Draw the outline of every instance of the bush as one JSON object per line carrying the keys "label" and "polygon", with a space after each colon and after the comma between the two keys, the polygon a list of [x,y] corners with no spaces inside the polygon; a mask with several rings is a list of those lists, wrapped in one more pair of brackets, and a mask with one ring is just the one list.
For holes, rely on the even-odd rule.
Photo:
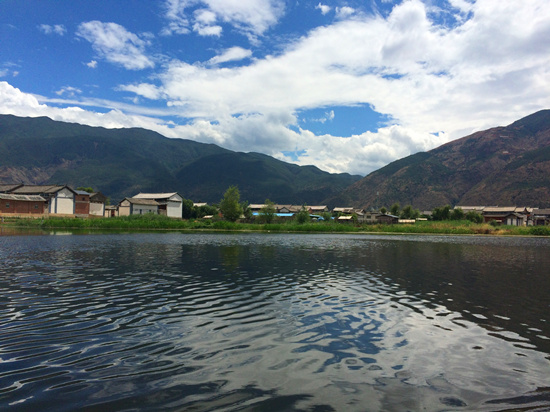
{"label": "bush", "polygon": [[550,227],[548,226],[534,226],[529,229],[529,234],[533,235],[542,236],[550,236]]}

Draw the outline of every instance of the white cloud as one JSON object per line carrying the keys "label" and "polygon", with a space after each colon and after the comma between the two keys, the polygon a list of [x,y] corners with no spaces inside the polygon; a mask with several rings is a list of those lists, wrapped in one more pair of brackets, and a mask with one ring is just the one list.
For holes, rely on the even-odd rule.
{"label": "white cloud", "polygon": [[62,36],[66,33],[66,29],[64,25],[51,25],[43,24],[38,26],[39,29],[46,34],[56,34]]}
{"label": "white cloud", "polygon": [[347,18],[355,13],[355,9],[352,8],[347,6],[343,6],[345,7],[337,7],[336,10],[336,14],[337,18],[342,19],[343,19]]}
{"label": "white cloud", "polygon": [[319,3],[315,8],[320,10],[323,15],[326,15],[329,11],[330,13],[331,8],[330,6]]}
{"label": "white cloud", "polygon": [[[325,170],[366,174],[400,157],[431,148],[474,131],[505,124],[550,105],[550,6],[546,0],[524,0],[462,2],[453,0],[460,23],[450,28],[431,20],[431,13],[420,0],[406,0],[393,8],[388,16],[367,16],[356,13],[350,18],[313,30],[285,48],[279,55],[256,59],[238,67],[220,67],[216,64],[248,58],[252,52],[243,48],[229,48],[202,65],[173,61],[167,64],[151,81],[119,86],[118,90],[133,93],[137,96],[166,102],[168,108],[155,111],[118,105],[108,114],[100,114],[48,107],[31,96],[8,87],[0,88],[0,110],[18,111],[19,115],[51,115],[60,120],[87,122],[108,127],[140,126],[152,129],[171,137],[179,137],[218,144],[234,150],[262,152],[284,159],[282,151],[305,152],[296,163],[317,165]],[[366,132],[347,137],[325,135],[319,136],[299,127],[295,114],[302,110],[322,108],[330,115],[332,107],[365,105],[392,118],[394,122],[374,132]],[[181,18],[181,12],[192,4],[215,14],[202,16],[204,23],[218,25],[224,22],[216,2],[175,0],[170,3]],[[171,127],[156,118],[164,113],[167,117],[176,113],[188,121],[186,125]],[[142,42],[140,48],[130,41],[123,40],[122,44],[134,45],[142,56],[146,45]],[[114,46],[99,54],[106,58],[110,51],[123,48]],[[107,29],[101,26],[91,44]],[[232,1],[227,1],[229,11],[238,9]]]}
{"label": "white cloud", "polygon": [[[169,25],[163,29],[163,34],[167,35],[174,34],[188,34],[192,26],[194,31],[203,36],[220,36],[222,31],[221,23],[228,24],[252,38],[264,34],[268,29],[276,24],[284,11],[284,2],[280,0],[167,0],[165,7],[166,12],[165,16]],[[187,10],[198,5],[202,6],[194,12],[191,21],[187,14]]]}
{"label": "white cloud", "polygon": [[98,64],[96,60],[92,60],[89,62],[85,64],[90,68],[94,69],[97,68],[97,64]]}
{"label": "white cloud", "polygon": [[62,96],[73,97],[77,95],[82,93],[81,89],[70,86],[64,86],[59,90],[55,92],[58,96]]}
{"label": "white cloud", "polygon": [[152,68],[156,65],[145,53],[145,49],[149,42],[142,39],[135,34],[128,31],[122,26],[115,23],[105,23],[98,21],[91,21],[80,24],[77,35],[85,39],[91,43],[94,50],[101,57],[114,64],[120,65],[129,70],[139,70],[147,68]]}
{"label": "white cloud", "polygon": [[227,49],[220,54],[210,59],[207,63],[214,65],[232,61],[239,61],[248,58],[252,55],[252,51],[237,46]]}

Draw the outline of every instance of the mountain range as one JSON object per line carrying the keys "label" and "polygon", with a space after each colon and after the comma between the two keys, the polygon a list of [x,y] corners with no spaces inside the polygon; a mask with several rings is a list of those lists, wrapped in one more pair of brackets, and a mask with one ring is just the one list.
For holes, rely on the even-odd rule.
{"label": "mountain range", "polygon": [[55,121],[45,117],[25,118],[8,115],[0,115],[0,183],[50,184],[67,184],[73,187],[91,187],[102,192],[114,201],[143,192],[178,192],[183,196],[196,202],[218,203],[229,186],[236,185],[239,189],[242,199],[254,203],[262,203],[268,198],[280,203],[297,204],[317,204],[326,198],[331,197],[362,177],[348,174],[330,174],[312,166],[299,166],[283,162],[263,154],[234,152],[212,144],[205,144],[183,139],[170,139],[152,131],[138,128],[108,129]]}
{"label": "mountain range", "polygon": [[542,110],[521,119],[505,127],[497,127],[476,133],[448,143],[430,151],[417,153],[391,163],[356,182],[327,202],[353,205],[362,208],[389,206],[397,202],[402,206],[410,204],[419,209],[429,210],[442,205],[497,206],[517,206],[550,207],[550,110]]}
{"label": "mountain range", "polygon": [[398,203],[403,206],[409,204],[424,211],[445,205],[550,207],[550,110],[542,110],[504,127],[497,127],[475,133],[426,152],[420,152],[393,162],[364,177],[347,174],[330,174],[312,166],[299,166],[283,162],[263,154],[235,152],[213,145],[181,139],[170,139],[145,129],[108,129],[55,121],[45,117],[23,118],[10,115],[0,115],[0,183],[53,184],[93,187],[116,201],[141,192],[177,192],[196,202],[217,203],[231,184],[238,186],[242,199],[252,203],[262,203],[268,198],[280,204],[318,204],[362,208],[377,208]]}

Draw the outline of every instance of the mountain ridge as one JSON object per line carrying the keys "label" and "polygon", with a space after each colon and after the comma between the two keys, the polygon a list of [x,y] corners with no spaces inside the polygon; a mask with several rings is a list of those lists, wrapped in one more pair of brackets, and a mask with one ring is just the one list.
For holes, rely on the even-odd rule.
{"label": "mountain ridge", "polygon": [[402,205],[410,204],[425,211],[444,204],[456,205],[529,205],[543,207],[550,207],[550,110],[541,110],[505,126],[500,126],[477,132],[445,144],[427,152],[417,153],[391,163],[356,182],[339,194],[338,198],[356,207],[377,208],[398,203]]}
{"label": "mountain ridge", "polygon": [[283,162],[266,155],[251,153],[234,152],[212,144],[201,143],[183,139],[171,139],[149,130],[136,128],[128,129],[109,129],[56,121],[46,117],[26,118],[9,115],[0,115],[0,182],[9,183],[44,184],[68,184],[74,186],[90,186],[117,200],[140,192],[179,191],[185,198],[212,203],[218,202],[229,185],[238,185],[243,199],[260,204],[268,197],[282,203],[314,204],[329,196],[333,196],[361,177],[347,174],[331,174],[312,166],[300,166]]}

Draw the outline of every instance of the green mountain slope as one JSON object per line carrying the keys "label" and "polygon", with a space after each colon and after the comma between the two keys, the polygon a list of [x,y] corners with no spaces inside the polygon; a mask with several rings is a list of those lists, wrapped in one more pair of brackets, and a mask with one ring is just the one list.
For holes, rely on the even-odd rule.
{"label": "green mountain slope", "polygon": [[517,121],[506,127],[497,127],[462,138],[425,153],[419,153],[396,161],[370,174],[345,190],[337,198],[327,199],[331,203],[344,203],[359,207],[374,207],[389,206],[397,202],[402,205],[411,204],[420,209],[429,209],[447,204],[456,205],[508,205],[550,207],[550,110],[543,110]]}
{"label": "green mountain slope", "polygon": [[68,184],[72,186],[90,186],[115,200],[141,192],[179,191],[184,197],[197,201],[218,202],[229,185],[238,185],[242,198],[251,202],[262,202],[267,198],[282,203],[318,203],[325,198],[332,196],[360,178],[346,174],[330,174],[313,167],[302,167],[286,163],[267,156],[255,153],[237,153],[212,145],[180,139],[169,139],[157,133],[143,129],[107,129],[53,121],[48,118],[23,118],[7,115],[0,115],[0,183],[55,184]]}

